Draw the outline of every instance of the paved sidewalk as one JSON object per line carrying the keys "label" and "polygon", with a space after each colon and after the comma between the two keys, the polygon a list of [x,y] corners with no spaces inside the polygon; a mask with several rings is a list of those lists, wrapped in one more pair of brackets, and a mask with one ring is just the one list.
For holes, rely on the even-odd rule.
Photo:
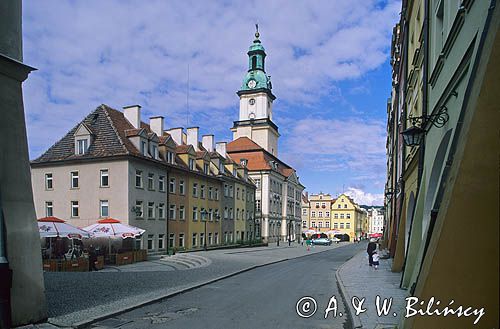
{"label": "paved sidewalk", "polygon": [[[396,328],[401,316],[404,315],[405,299],[408,295],[407,290],[399,288],[401,273],[395,273],[391,272],[392,259],[380,259],[380,267],[376,270],[369,266],[366,251],[362,251],[340,267],[337,272],[337,280],[349,308],[354,328],[383,329],[391,329]],[[387,316],[383,315],[377,316],[376,297],[380,295],[380,303],[381,307],[385,298],[388,302],[392,297],[392,305]],[[352,297],[365,298],[363,306],[366,311],[356,316],[352,301]]]}

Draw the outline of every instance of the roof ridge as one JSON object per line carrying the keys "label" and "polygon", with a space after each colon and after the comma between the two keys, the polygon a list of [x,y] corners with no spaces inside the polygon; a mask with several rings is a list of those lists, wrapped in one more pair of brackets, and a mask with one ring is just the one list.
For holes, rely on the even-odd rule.
{"label": "roof ridge", "polygon": [[98,107],[101,108],[103,110],[109,123],[113,130],[118,140],[125,151],[125,152],[128,156],[130,153],[123,141],[115,126],[113,121],[109,115],[108,112],[109,109],[113,110],[117,112],[121,113],[121,112],[114,109],[105,104],[102,104]]}

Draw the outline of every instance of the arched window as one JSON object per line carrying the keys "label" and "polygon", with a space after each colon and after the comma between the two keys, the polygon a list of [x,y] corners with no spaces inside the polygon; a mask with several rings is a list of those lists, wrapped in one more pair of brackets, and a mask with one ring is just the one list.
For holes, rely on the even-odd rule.
{"label": "arched window", "polygon": [[253,56],[252,59],[252,68],[253,70],[256,69],[257,64],[257,60],[256,56]]}

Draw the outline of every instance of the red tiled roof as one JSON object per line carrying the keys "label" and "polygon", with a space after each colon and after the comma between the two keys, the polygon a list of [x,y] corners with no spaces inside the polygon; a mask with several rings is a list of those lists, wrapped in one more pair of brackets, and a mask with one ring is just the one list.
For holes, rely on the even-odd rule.
{"label": "red tiled roof", "polygon": [[241,137],[227,144],[227,152],[249,151],[252,150],[263,150],[263,148],[247,137]]}

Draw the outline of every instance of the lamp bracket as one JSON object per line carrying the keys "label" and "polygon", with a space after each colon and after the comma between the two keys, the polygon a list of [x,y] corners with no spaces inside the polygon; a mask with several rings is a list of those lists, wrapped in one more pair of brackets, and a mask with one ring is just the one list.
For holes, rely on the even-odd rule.
{"label": "lamp bracket", "polygon": [[409,115],[408,119],[413,126],[417,126],[417,124],[421,127],[425,127],[429,122],[437,128],[441,128],[447,123],[449,119],[448,110],[446,106],[441,106],[437,112],[433,114],[420,116],[415,116]]}

